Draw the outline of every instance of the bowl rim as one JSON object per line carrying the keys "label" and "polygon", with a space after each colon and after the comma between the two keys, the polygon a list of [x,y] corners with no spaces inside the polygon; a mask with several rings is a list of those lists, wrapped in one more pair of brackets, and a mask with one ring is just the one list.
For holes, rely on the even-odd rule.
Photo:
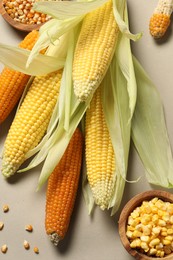
{"label": "bowl rim", "polygon": [[149,200],[153,198],[153,197],[157,197],[165,201],[172,202],[173,204],[173,194],[167,191],[159,190],[147,190],[136,195],[129,200],[125,205],[121,212],[118,222],[118,226],[119,234],[122,244],[129,254],[139,260],[149,260],[153,259],[166,260],[164,259],[169,260],[173,259],[173,253],[170,254],[161,258],[158,258],[150,256],[143,254],[136,250],[131,248],[130,245],[129,241],[126,235],[126,229],[128,216],[129,216],[131,212],[145,200]]}
{"label": "bowl rim", "polygon": [[43,24],[44,23],[31,25],[27,24],[24,24],[16,21],[12,18],[9,15],[6,11],[3,4],[3,0],[0,0],[0,13],[6,22],[10,24],[10,25],[16,29],[21,30],[19,31],[29,32],[33,30],[39,30],[39,29]]}

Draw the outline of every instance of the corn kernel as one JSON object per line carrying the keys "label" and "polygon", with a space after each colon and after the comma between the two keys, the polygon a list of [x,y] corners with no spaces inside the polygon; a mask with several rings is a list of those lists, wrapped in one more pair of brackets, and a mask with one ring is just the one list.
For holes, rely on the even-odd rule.
{"label": "corn kernel", "polygon": [[145,242],[141,242],[141,248],[146,252],[150,251],[149,250],[149,247],[147,243]]}
{"label": "corn kernel", "polygon": [[166,239],[162,239],[163,246],[164,245],[171,245],[171,241]]}
{"label": "corn kernel", "polygon": [[161,257],[165,256],[164,255],[164,251],[158,250],[156,254],[156,256]]}
{"label": "corn kernel", "polygon": [[157,244],[155,248],[158,249],[156,250],[163,249],[163,245],[164,244],[160,243],[158,245]]}
{"label": "corn kernel", "polygon": [[140,231],[136,230],[135,230],[132,235],[134,238],[141,237],[142,233]]}
{"label": "corn kernel", "polygon": [[158,225],[162,227],[165,227],[166,226],[166,222],[164,220],[160,219],[158,221]]}
{"label": "corn kernel", "polygon": [[147,226],[143,226],[142,231],[143,229],[143,233],[146,237],[147,236],[151,234],[151,226],[150,228],[148,224]]}
{"label": "corn kernel", "polygon": [[141,237],[141,241],[145,242],[149,242],[150,241],[150,237],[148,236],[141,236],[140,239]]}
{"label": "corn kernel", "polygon": [[158,238],[154,238],[156,239],[151,240],[149,244],[152,248],[153,247],[159,244],[160,243],[160,239]]}
{"label": "corn kernel", "polygon": [[172,235],[173,233],[173,229],[167,229],[167,233],[168,235]]}
{"label": "corn kernel", "polygon": [[173,241],[173,237],[171,236],[167,236],[164,238],[170,241]]}
{"label": "corn kernel", "polygon": [[128,232],[127,230],[126,235],[128,238],[132,238],[133,234],[133,232],[129,231]]}
{"label": "corn kernel", "polygon": [[141,246],[141,242],[140,239],[136,240],[138,239],[134,240],[130,243],[130,247],[133,248],[140,247]]}
{"label": "corn kernel", "polygon": [[157,252],[158,251],[154,248],[151,248],[149,251],[149,255],[155,255]]}
{"label": "corn kernel", "polygon": [[160,233],[161,229],[160,227],[153,227],[152,229],[152,233],[158,235]]}

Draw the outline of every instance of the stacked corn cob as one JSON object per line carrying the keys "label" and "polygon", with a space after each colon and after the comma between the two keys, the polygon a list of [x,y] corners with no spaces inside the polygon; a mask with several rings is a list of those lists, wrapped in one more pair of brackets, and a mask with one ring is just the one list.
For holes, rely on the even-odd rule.
{"label": "stacked corn cob", "polygon": [[26,95],[22,104],[17,113],[11,126],[5,142],[3,155],[2,168],[2,173],[5,177],[9,177],[14,174],[25,160],[26,153],[31,149],[35,147],[40,141],[44,135],[48,127],[49,121],[58,97],[61,79],[62,74],[62,70],[50,73],[49,75],[43,76],[36,76],[33,81],[33,82]]}
{"label": "stacked corn cob", "polygon": [[74,55],[73,71],[74,91],[77,97],[81,101],[86,101],[94,92],[101,82],[110,64],[112,57],[114,53],[118,37],[119,29],[114,17],[112,0],[110,0],[99,8],[90,13],[88,13],[84,19]]}
{"label": "stacked corn cob", "polygon": [[46,197],[46,213],[45,222],[46,232],[49,236],[52,242],[57,245],[59,241],[63,239],[67,231],[69,225],[70,219],[73,209],[77,192],[80,173],[81,166],[82,162],[82,153],[83,139],[81,131],[77,128],[71,139],[71,140],[61,160],[56,167],[50,176],[48,182]]}
{"label": "stacked corn cob", "polygon": [[86,136],[85,134],[86,148],[85,152],[86,154],[86,164],[88,180],[95,200],[95,203],[101,207],[99,208],[103,209],[109,208],[110,201],[112,197],[114,191],[115,181],[115,156],[111,140],[104,116],[101,99],[101,86],[99,86],[94,95],[89,108],[86,113],[86,122],[85,126]]}
{"label": "stacked corn cob", "polygon": [[[30,77],[30,76],[25,74],[21,72],[15,71],[9,68],[5,67],[1,73],[0,76],[0,123],[2,123],[8,116],[14,107],[17,103],[22,94],[25,87]],[[37,40],[39,35],[38,31],[34,30],[35,31],[30,32],[19,45],[20,48],[22,48],[30,50],[32,49]]]}

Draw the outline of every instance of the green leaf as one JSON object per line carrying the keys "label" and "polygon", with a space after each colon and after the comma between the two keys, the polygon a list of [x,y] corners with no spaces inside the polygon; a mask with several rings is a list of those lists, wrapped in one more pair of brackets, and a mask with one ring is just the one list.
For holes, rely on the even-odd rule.
{"label": "green leaf", "polygon": [[[130,40],[127,36],[126,34],[122,34],[119,39],[119,43],[117,45],[116,57],[117,57],[119,65],[124,76],[127,81],[127,87],[129,98],[129,107],[131,112],[129,117],[129,121],[132,118],[136,103],[137,89],[136,81],[135,76],[134,67],[132,57],[132,53],[130,44]],[[124,18],[126,26],[128,26],[127,11],[125,7],[124,14]]]}
{"label": "green leaf", "polygon": [[172,156],[171,147],[168,136],[165,120],[162,102],[158,92],[155,86],[137,60],[133,58],[138,89],[136,109],[135,110],[132,122],[132,138],[135,146],[142,161],[146,171],[146,177],[149,183],[160,186],[168,188],[169,187],[173,187],[173,160]]}
{"label": "green leaf", "polygon": [[113,0],[113,10],[115,18],[116,21],[118,25],[121,32],[128,38],[134,41],[135,41],[141,38],[142,34],[140,33],[136,34],[132,34],[129,29],[128,23],[127,6],[126,1],[124,0]]}
{"label": "green leaf", "polygon": [[[15,47],[0,43],[0,61],[6,66],[10,67],[10,68],[24,73],[30,75],[44,75],[61,68],[64,66],[65,60],[64,58],[57,59],[57,58],[41,54],[38,54],[36,58],[34,59],[32,64],[28,67],[26,69],[26,63],[29,56],[31,52],[28,50],[17,47]],[[46,65],[49,64],[49,66]]]}
{"label": "green leaf", "polygon": [[59,59],[64,58],[67,52],[67,48],[69,40],[68,37],[68,32],[78,24],[80,23],[83,18],[82,16],[75,18],[77,17],[67,19],[65,20],[61,20],[53,19],[49,21],[42,26],[39,31],[40,35],[30,54],[27,61],[26,66],[30,66],[31,62],[36,58],[40,51],[40,50],[44,49],[48,47],[46,54],[51,56],[55,56]]}
{"label": "green leaf", "polygon": [[45,13],[53,17],[61,20],[62,19],[66,19],[77,16],[82,16],[94,10],[102,5],[108,1],[106,0],[102,0],[82,1],[56,1],[52,0],[54,1],[40,1],[35,3],[33,7],[33,9],[39,12]]}

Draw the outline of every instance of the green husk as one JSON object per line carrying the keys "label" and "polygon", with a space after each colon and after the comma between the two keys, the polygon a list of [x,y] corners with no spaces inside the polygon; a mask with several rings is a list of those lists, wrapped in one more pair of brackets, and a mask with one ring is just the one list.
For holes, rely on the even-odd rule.
{"label": "green husk", "polygon": [[173,187],[173,161],[170,142],[169,141],[165,120],[162,102],[159,94],[155,86],[146,73],[135,57],[133,59],[138,89],[137,102],[132,122],[132,137],[134,144],[143,163],[145,169],[146,177],[149,183],[163,187],[169,188]]}
{"label": "green husk", "polygon": [[102,0],[82,1],[68,1],[70,2],[64,1],[56,1],[52,0],[54,1],[40,1],[35,3],[33,7],[33,9],[39,12],[45,13],[57,19],[66,19],[87,14],[87,13],[92,11],[104,4],[108,0]]}
{"label": "green husk", "polygon": [[[26,74],[35,76],[36,75],[44,75],[56,70],[57,70],[63,67],[65,62],[65,58],[63,57],[62,59],[60,56],[58,60],[56,57],[39,54],[35,58],[30,66],[26,68],[26,63],[29,57],[31,52],[28,50],[17,47],[11,46],[4,44],[0,43],[0,62],[1,62],[5,65],[15,70],[22,72]],[[49,64],[49,66],[46,65]]]}

